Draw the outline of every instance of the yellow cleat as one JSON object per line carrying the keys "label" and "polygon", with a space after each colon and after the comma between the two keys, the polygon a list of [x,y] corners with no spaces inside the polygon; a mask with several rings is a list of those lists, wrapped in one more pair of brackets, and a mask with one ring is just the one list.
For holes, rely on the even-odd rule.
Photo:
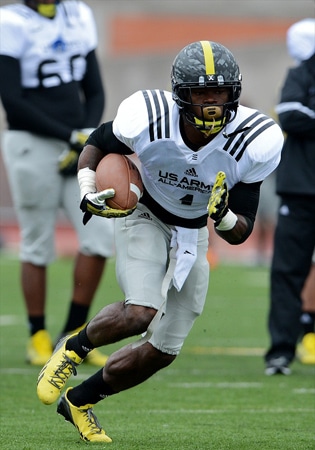
{"label": "yellow cleat", "polygon": [[45,404],[49,405],[57,400],[68,379],[72,374],[76,375],[76,367],[83,361],[73,350],[66,350],[66,343],[70,336],[67,336],[61,340],[56,347],[54,352],[39,374],[37,384],[37,394],[40,400]]}
{"label": "yellow cleat", "polygon": [[68,388],[65,394],[64,393],[58,402],[57,413],[63,416],[65,420],[71,423],[76,427],[79,432],[81,439],[87,442],[94,442],[111,443],[112,439],[107,435],[99,423],[92,409],[93,405],[89,404],[83,406],[77,407],[72,404],[67,397],[67,393],[73,388]]}
{"label": "yellow cleat", "polygon": [[53,352],[53,347],[51,339],[47,331],[43,329],[44,330],[40,330],[30,337],[27,347],[26,362],[32,365],[39,366],[43,366],[46,362],[51,356]]}
{"label": "yellow cleat", "polygon": [[306,364],[315,364],[315,333],[307,333],[303,338],[301,342],[297,347],[297,358],[301,363]]}

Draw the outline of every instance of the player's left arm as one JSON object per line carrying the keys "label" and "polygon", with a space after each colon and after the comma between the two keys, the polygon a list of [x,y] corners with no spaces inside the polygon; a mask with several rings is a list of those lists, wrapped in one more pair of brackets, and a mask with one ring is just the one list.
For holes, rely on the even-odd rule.
{"label": "player's left arm", "polygon": [[214,228],[216,233],[224,240],[233,245],[238,245],[244,242],[250,235],[253,229],[259,201],[259,197],[261,182],[247,184],[240,182],[235,185],[229,192],[224,180],[220,187],[222,188],[217,190],[217,194],[215,199],[215,192],[211,195],[208,207],[209,216],[214,220]]}
{"label": "player's left arm", "polygon": [[95,50],[94,50],[87,54],[86,61],[87,65],[85,75],[81,83],[85,98],[85,117],[84,128],[96,128],[100,122],[104,111],[106,99],[104,86],[102,80],[98,61],[97,59]]}
{"label": "player's left arm", "polygon": [[64,176],[70,176],[76,174],[77,170],[78,159],[81,152],[89,135],[99,124],[101,120],[105,105],[105,93],[101,77],[99,66],[96,55],[95,50],[91,50],[86,57],[86,71],[84,77],[81,82],[81,88],[84,95],[84,99],[83,103],[85,116],[84,119],[84,128],[73,130],[69,142],[69,148],[60,156],[59,163],[59,171]]}

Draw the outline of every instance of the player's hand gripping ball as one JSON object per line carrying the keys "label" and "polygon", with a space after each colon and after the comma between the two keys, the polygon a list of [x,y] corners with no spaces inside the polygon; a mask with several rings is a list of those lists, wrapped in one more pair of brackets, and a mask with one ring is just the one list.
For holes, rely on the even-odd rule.
{"label": "player's hand gripping ball", "polygon": [[98,192],[108,189],[114,189],[115,193],[113,197],[107,199],[106,203],[110,208],[122,210],[134,209],[142,195],[143,191],[143,186],[141,176],[137,167],[129,158],[123,155],[111,153],[105,156],[98,165],[96,171],[96,188]]}
{"label": "player's hand gripping ball", "polygon": [[122,155],[116,154],[109,154],[104,157],[97,166],[95,179],[97,191],[96,193],[89,193],[85,195],[81,202],[80,207],[84,213],[83,221],[84,225],[88,222],[93,215],[109,218],[119,218],[127,216],[133,212],[143,192],[143,186],[140,174],[136,165],[128,158]]}

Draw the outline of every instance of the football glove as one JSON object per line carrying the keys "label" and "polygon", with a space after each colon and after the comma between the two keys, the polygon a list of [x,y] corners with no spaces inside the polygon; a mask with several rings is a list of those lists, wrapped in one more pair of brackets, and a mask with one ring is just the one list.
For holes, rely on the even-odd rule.
{"label": "football glove", "polygon": [[91,219],[92,215],[95,215],[107,218],[118,218],[125,217],[129,215],[133,212],[135,208],[131,209],[124,210],[116,209],[109,207],[106,203],[106,199],[112,198],[115,194],[115,189],[106,189],[97,193],[89,193],[84,196],[82,200],[80,205],[80,209],[85,213],[83,217],[83,224],[85,225]]}
{"label": "football glove", "polygon": [[66,149],[61,155],[59,159],[59,172],[64,176],[71,176],[77,174],[77,167],[79,156],[89,136],[95,128],[86,128],[79,130],[74,130],[71,135],[69,143],[69,149]]}
{"label": "football glove", "polygon": [[228,191],[227,186],[225,181],[226,177],[224,172],[221,171],[217,173],[215,181],[208,204],[208,213],[211,219],[212,219],[216,222],[221,221],[223,217],[227,214],[228,210]]}

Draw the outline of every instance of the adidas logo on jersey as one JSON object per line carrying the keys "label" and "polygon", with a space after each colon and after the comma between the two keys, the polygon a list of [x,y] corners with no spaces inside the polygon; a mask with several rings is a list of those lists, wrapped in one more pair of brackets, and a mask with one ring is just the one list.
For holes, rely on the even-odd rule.
{"label": "adidas logo on jersey", "polygon": [[152,219],[149,213],[148,213],[145,212],[140,214],[139,213],[138,218],[142,218],[150,220],[152,220]]}
{"label": "adidas logo on jersey", "polygon": [[198,174],[197,174],[195,169],[193,168],[189,169],[188,168],[185,172],[185,175],[188,175],[194,177],[198,177]]}

